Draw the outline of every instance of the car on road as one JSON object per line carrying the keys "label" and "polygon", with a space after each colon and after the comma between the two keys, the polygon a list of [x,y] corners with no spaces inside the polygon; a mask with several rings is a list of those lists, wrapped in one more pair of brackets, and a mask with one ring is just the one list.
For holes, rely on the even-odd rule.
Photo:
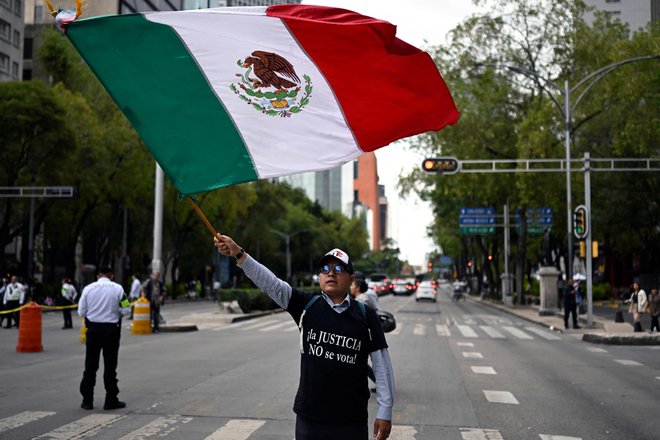
{"label": "car on road", "polygon": [[392,292],[393,286],[388,275],[383,273],[374,273],[369,277],[371,282],[369,285],[379,296],[388,294]]}
{"label": "car on road", "polygon": [[414,292],[414,284],[408,281],[404,280],[395,280],[393,283],[393,287],[392,291],[394,295],[408,295]]}
{"label": "car on road", "polygon": [[436,303],[436,299],[437,293],[436,286],[430,281],[423,281],[417,288],[415,295],[415,299],[418,303],[421,300],[429,300]]}

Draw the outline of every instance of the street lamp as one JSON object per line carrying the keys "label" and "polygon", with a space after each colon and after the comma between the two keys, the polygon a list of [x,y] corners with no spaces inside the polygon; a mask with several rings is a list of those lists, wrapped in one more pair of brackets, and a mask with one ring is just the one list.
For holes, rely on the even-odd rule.
{"label": "street lamp", "polygon": [[[572,236],[573,230],[572,220],[571,179],[570,151],[571,147],[571,133],[573,122],[573,114],[576,107],[588,91],[602,78],[619,67],[633,62],[656,59],[660,59],[660,55],[652,55],[627,59],[605,66],[589,74],[571,88],[567,79],[563,88],[553,81],[540,75],[536,72],[519,66],[493,63],[476,63],[475,66],[482,67],[504,68],[538,80],[537,84],[551,99],[559,110],[564,120],[564,133],[566,156],[566,196],[567,234],[568,246],[567,253],[568,261],[566,265],[566,279],[572,278],[573,248]],[[586,86],[572,104],[571,95],[583,86]],[[547,88],[544,83],[554,89],[555,93]]]}
{"label": "street lamp", "polygon": [[294,233],[285,233],[280,231],[273,228],[270,228],[272,232],[279,236],[285,240],[286,250],[286,257],[287,277],[287,281],[290,282],[291,280],[291,261],[290,246],[290,242],[291,238],[298,234],[306,231],[305,229],[293,232]]}

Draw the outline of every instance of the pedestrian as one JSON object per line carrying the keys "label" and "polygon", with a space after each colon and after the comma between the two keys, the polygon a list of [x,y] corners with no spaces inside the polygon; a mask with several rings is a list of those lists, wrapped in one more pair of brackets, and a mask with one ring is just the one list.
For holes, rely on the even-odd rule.
{"label": "pedestrian", "polygon": [[160,316],[160,308],[163,302],[166,291],[164,284],[160,279],[160,275],[157,271],[152,273],[152,276],[142,284],[142,291],[144,295],[150,302],[151,324],[153,333],[159,332]]}
{"label": "pedestrian", "polygon": [[23,284],[19,283],[16,275],[12,275],[10,283],[6,287],[3,298],[3,303],[5,307],[5,310],[15,310],[12,312],[7,314],[7,319],[8,321],[5,328],[11,328],[13,319],[16,327],[19,327],[20,314],[20,310],[16,310],[24,303],[26,287]]}
{"label": "pedestrian", "polygon": [[567,329],[569,328],[568,323],[569,315],[572,315],[573,328],[576,329],[582,328],[578,325],[577,308],[577,301],[576,294],[575,285],[572,279],[569,279],[566,284],[564,288],[563,296],[564,306],[564,328]]}
{"label": "pedestrian", "polygon": [[[129,294],[129,299],[131,303],[137,300],[140,296],[142,288],[141,283],[139,279],[138,274],[133,274],[131,288]],[[134,310],[134,306],[131,306],[131,310],[129,319],[133,319]]]}
{"label": "pedestrian", "polygon": [[649,305],[649,310],[651,317],[651,321],[650,332],[660,332],[660,326],[658,321],[660,314],[660,295],[657,288],[652,288],[650,291],[650,296],[648,301]]}
{"label": "pedestrian", "polygon": [[5,291],[9,281],[6,277],[3,277],[0,283],[0,299],[1,297],[0,304],[0,327],[2,327],[3,322],[5,319],[9,319],[6,313],[5,314],[4,295]]}
{"label": "pedestrian", "polygon": [[120,284],[113,282],[113,270],[108,267],[102,267],[97,276],[97,281],[86,286],[83,290],[78,307],[78,315],[85,319],[86,333],[86,349],[84,373],[80,386],[80,392],[83,398],[81,408],[88,410],[93,409],[94,390],[100,355],[103,351],[104,367],[103,379],[106,393],[105,397],[104,410],[110,410],[124,408],[127,404],[118,399],[119,390],[116,370],[117,366],[121,332],[121,320],[123,316],[129,313],[129,304],[123,288]]}
{"label": "pedestrian", "polygon": [[[355,272],[354,275],[355,281],[362,281],[362,283],[357,284],[356,287],[360,293],[355,298],[369,306],[376,311],[380,311],[381,309],[377,293],[367,284],[364,275],[360,272]],[[353,290],[351,288],[351,293]],[[365,289],[364,291],[361,289]]]}
{"label": "pedestrian", "polygon": [[637,282],[633,282],[631,289],[632,290],[631,295],[628,301],[629,303],[629,313],[631,313],[633,317],[634,327],[634,332],[643,332],[643,328],[641,324],[641,316],[645,311],[647,303],[647,296],[644,290],[640,288],[640,286]]}
{"label": "pedestrian", "polygon": [[63,311],[64,325],[61,329],[73,329],[71,310],[70,306],[75,304],[75,300],[77,296],[77,292],[75,288],[72,284],[69,278],[66,277],[62,279],[61,295],[60,302],[64,308],[61,310]]}
{"label": "pedestrian", "polygon": [[367,357],[371,358],[376,377],[378,406],[373,429],[374,439],[383,440],[388,439],[391,429],[392,407],[394,395],[394,376],[382,327],[374,310],[350,299],[349,288],[354,279],[352,262],[346,253],[338,249],[331,250],[319,260],[318,266],[321,293],[317,294],[298,290],[276,276],[249,255],[228,236],[219,235],[213,239],[221,255],[234,257],[238,265],[253,282],[272,299],[289,313],[298,325],[300,333],[300,381],[293,408],[296,415],[295,439],[300,440],[320,440],[324,439],[363,440],[368,439],[368,400],[370,396],[367,375]]}

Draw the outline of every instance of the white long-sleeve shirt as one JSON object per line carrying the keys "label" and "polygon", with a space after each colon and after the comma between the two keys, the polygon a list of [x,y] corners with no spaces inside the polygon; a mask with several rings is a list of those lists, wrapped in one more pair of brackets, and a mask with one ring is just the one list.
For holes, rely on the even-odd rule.
{"label": "white long-sleeve shirt", "polygon": [[[384,348],[370,353],[374,373],[376,380],[376,399],[378,407],[376,415],[377,419],[392,420],[392,410],[395,391],[394,374],[388,350]],[[292,288],[289,284],[275,276],[270,270],[247,254],[246,260],[239,265],[253,282],[282,308],[287,309],[292,293]],[[323,293],[323,298],[327,301],[335,312],[341,313],[347,310],[350,305],[350,294],[341,304],[333,304],[329,297]]]}
{"label": "white long-sleeve shirt", "polygon": [[86,286],[83,290],[78,306],[78,313],[80,317],[86,318],[90,321],[96,323],[117,323],[121,316],[128,314],[131,307],[123,308],[119,305],[124,296],[124,289],[120,284],[116,283],[105,277],[101,277],[96,281]]}

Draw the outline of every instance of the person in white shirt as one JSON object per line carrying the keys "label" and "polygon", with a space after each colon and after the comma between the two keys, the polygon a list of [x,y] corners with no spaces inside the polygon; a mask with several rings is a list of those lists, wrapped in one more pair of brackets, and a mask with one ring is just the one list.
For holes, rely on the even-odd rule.
{"label": "person in white shirt", "polygon": [[[17,277],[13,275],[10,282],[7,286],[4,293],[3,302],[6,311],[18,308],[24,303],[25,291],[25,287],[23,284],[19,283]],[[16,327],[19,327],[20,313],[18,310],[7,315],[8,321],[5,328],[11,328],[13,319]]]}
{"label": "person in white shirt", "polygon": [[[129,293],[129,300],[132,302],[136,301],[140,296],[142,288],[141,283],[139,279],[137,274],[133,274],[132,280],[131,289]],[[129,319],[133,319],[134,309],[132,305]]]}
{"label": "person in white shirt", "polygon": [[66,306],[75,305],[75,300],[77,296],[77,292],[75,288],[71,283],[71,280],[66,277],[62,279],[61,298],[61,304],[66,307],[62,309],[63,313],[64,323],[63,329],[71,329],[73,328],[71,312],[71,308]]}
{"label": "person in white shirt", "polygon": [[103,351],[104,363],[104,372],[103,376],[106,393],[104,409],[111,410],[125,407],[126,403],[118,400],[119,391],[116,371],[121,331],[121,317],[129,313],[130,309],[128,300],[121,285],[112,281],[113,275],[112,269],[108,267],[102,267],[97,276],[97,281],[86,286],[83,290],[78,307],[78,314],[85,319],[85,324],[87,328],[86,337],[86,345],[85,368],[80,386],[80,392],[83,397],[81,408],[89,410],[93,409],[94,389],[101,351]]}

